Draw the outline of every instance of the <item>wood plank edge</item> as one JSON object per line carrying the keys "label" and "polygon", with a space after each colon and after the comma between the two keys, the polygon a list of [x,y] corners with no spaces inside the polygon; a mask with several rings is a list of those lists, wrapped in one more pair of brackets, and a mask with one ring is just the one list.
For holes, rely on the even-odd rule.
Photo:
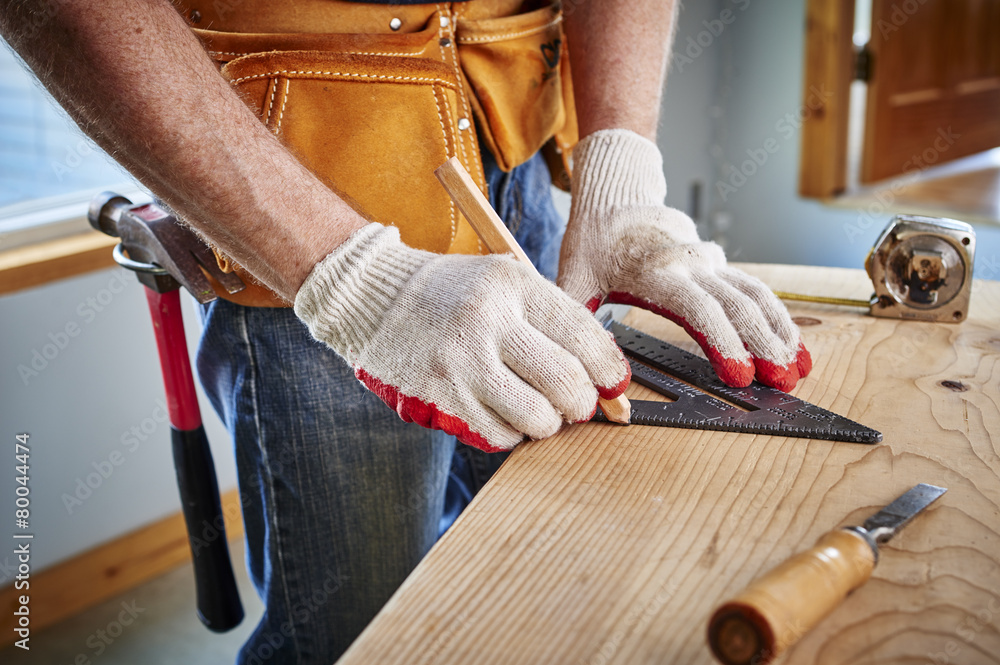
{"label": "wood plank edge", "polygon": [[[805,198],[828,199],[838,196],[847,189],[848,150],[847,146],[851,83],[854,77],[853,48],[854,3],[847,0],[807,0],[803,76],[803,110],[807,111],[806,120],[802,125],[798,173],[798,193]],[[829,99],[812,99],[818,91],[830,94]]]}
{"label": "wood plank edge", "polygon": [[[174,514],[91,549],[36,574],[30,574],[28,590],[16,590],[13,583],[0,590],[0,635],[0,649],[10,645],[20,638],[14,631],[17,617],[12,613],[19,607],[18,596],[29,595],[30,628],[32,636],[41,630],[80,613],[112,597],[166,573],[192,559],[182,512]],[[228,540],[232,543],[243,538],[243,529],[239,491],[234,489],[222,495],[222,508]]]}
{"label": "wood plank edge", "polygon": [[83,233],[0,252],[0,295],[9,294],[55,281],[115,266],[111,249],[119,240],[94,231]]}

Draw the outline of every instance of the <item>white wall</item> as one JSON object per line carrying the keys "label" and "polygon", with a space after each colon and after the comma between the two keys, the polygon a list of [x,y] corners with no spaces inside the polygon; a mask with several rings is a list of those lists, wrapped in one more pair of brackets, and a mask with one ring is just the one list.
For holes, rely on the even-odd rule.
{"label": "white wall", "polygon": [[[701,184],[702,209],[700,223],[706,218],[710,187],[715,177],[710,152],[712,140],[711,114],[714,104],[716,77],[720,54],[717,49],[708,48],[690,63],[672,63],[664,96],[658,142],[664,157],[664,168],[668,186],[667,204],[691,213],[691,184],[697,182]],[[706,0],[687,4],[679,15],[676,52],[689,36],[693,37],[705,28],[702,22],[718,16],[721,0]],[[570,199],[568,194],[553,188],[557,210],[565,217],[569,215]]]}
{"label": "white wall", "polygon": [[[701,184],[701,213],[697,221],[701,226],[707,217],[714,171],[711,149],[713,141],[713,117],[721,112],[716,103],[716,86],[721,54],[716,45],[720,39],[706,31],[705,22],[710,22],[719,16],[722,0],[687,2],[680,13],[674,49],[674,54],[668,74],[659,133],[659,145],[664,156],[665,172],[668,185],[667,205],[692,213],[691,184],[697,182]],[[709,47],[701,47],[696,41],[703,31],[702,41]],[[693,57],[688,57],[684,52],[690,48]]]}
{"label": "white wall", "polygon": [[[34,571],[181,509],[172,464],[169,424],[165,420],[162,381],[143,288],[131,273],[114,268],[0,298],[0,412],[5,472],[0,475],[0,503],[11,525],[14,496],[14,445],[16,433],[30,433],[31,533],[35,534],[31,564]],[[204,398],[202,408],[222,489],[235,488],[235,472],[229,437]],[[192,299],[184,295],[190,352],[199,326]],[[0,552],[0,586],[10,583],[3,557]],[[67,504],[64,495],[75,497],[83,495],[82,505]],[[118,467],[107,461],[116,450]]]}

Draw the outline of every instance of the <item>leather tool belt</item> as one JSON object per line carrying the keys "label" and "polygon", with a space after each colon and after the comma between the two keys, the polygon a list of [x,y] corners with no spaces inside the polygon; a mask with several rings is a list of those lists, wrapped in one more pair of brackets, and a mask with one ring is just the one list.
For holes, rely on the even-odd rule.
{"label": "leather tool belt", "polygon": [[[398,227],[405,244],[438,253],[486,254],[486,250],[432,172],[456,154],[485,194],[486,187],[476,128],[505,172],[529,159],[546,144],[565,157],[578,138],[560,5],[512,0],[470,0],[466,2],[410,5],[361,4],[339,0],[184,0],[175,3],[231,84],[271,131],[307,166],[371,220]],[[239,273],[249,288],[233,296],[218,288],[219,296],[251,306],[289,306],[286,302],[216,250],[221,269]],[[557,168],[555,182],[566,185],[565,172]],[[564,167],[564,160],[550,159],[549,167]]]}

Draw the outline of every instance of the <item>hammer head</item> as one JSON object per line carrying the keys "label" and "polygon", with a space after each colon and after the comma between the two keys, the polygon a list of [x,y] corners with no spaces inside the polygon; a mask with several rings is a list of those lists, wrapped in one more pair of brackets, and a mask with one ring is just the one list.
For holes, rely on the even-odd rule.
{"label": "hammer head", "polygon": [[97,195],[91,200],[88,210],[88,220],[94,229],[113,237],[119,237],[117,226],[123,212],[132,206],[131,200],[112,192],[106,191]]}
{"label": "hammer head", "polygon": [[108,235],[122,238],[121,247],[127,252],[130,263],[121,264],[135,271],[140,282],[161,294],[184,286],[202,304],[215,300],[217,296],[213,287],[206,277],[206,272],[229,293],[236,293],[246,287],[237,274],[223,272],[210,249],[194,232],[157,204],[134,205],[127,198],[111,192],[104,192],[93,198],[88,213],[88,219],[94,228]]}

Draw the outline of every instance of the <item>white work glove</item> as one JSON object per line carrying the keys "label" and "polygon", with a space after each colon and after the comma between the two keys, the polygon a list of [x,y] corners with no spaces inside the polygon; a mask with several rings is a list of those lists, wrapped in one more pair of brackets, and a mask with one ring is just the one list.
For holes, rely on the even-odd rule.
{"label": "white work glove", "polygon": [[400,240],[398,230],[373,223],[362,228],[313,268],[295,297],[294,310],[313,335],[347,360],[358,379],[407,421],[456,435],[460,441],[489,452],[511,449],[526,436],[536,439],[552,435],[566,422],[590,420],[599,397],[615,397],[623,392],[632,373],[612,337],[588,312],[528,266],[506,256],[439,255],[406,247]]}
{"label": "white work glove", "polygon": [[595,311],[602,302],[629,304],[648,309],[681,325],[700,345],[722,381],[734,387],[746,387],[753,379],[782,390],[788,391],[811,370],[811,358],[782,302],[760,280],[729,266],[719,245],[699,240],[693,221],[681,211],[664,206],[666,190],[661,154],[654,143],[628,130],[600,130],[584,138],[573,151],[572,205],[568,229],[561,250],[559,284],[572,297]]}

